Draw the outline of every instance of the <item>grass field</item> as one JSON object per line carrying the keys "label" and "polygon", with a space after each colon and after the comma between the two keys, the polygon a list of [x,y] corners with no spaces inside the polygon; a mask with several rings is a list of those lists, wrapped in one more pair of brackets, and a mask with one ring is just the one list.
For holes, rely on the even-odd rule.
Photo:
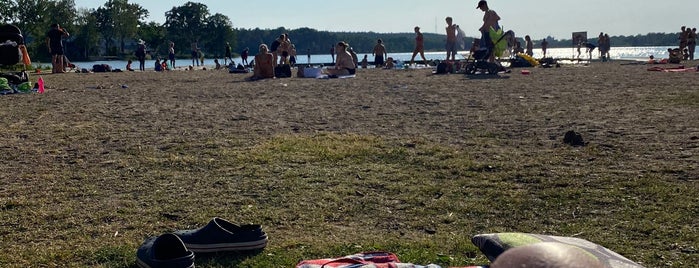
{"label": "grass field", "polygon": [[[197,267],[293,267],[299,260],[339,256],[374,250],[394,251],[404,262],[450,266],[488,264],[487,260],[469,240],[478,233],[523,232],[579,237],[598,243],[648,267],[698,267],[699,251],[699,74],[647,72],[644,66],[621,66],[617,63],[596,63],[590,66],[567,66],[557,69],[533,69],[532,75],[509,74],[498,77],[431,76],[428,70],[361,70],[357,78],[328,80],[290,78],[244,83],[245,76],[212,71],[44,75],[48,88],[45,94],[0,96],[0,160],[0,267],[135,267],[135,251],[145,238],[176,230],[200,227],[216,216],[238,223],[261,223],[271,239],[264,252],[197,256]],[[563,144],[563,134],[570,129],[580,132],[588,144],[582,148]]]}

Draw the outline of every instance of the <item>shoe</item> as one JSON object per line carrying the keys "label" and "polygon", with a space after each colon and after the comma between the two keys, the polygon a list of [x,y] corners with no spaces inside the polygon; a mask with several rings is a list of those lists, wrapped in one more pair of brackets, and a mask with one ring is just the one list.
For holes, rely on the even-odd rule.
{"label": "shoe", "polygon": [[194,268],[194,253],[188,250],[180,238],[173,234],[164,234],[156,238],[157,237],[153,237],[146,240],[137,251],[137,266],[144,268]]}
{"label": "shoe", "polygon": [[183,230],[174,232],[184,243],[188,249],[196,253],[207,253],[225,251],[239,251],[260,249],[265,248],[268,240],[266,233],[262,230],[260,225],[237,225],[220,218],[213,218],[207,225],[201,228],[193,230]]}

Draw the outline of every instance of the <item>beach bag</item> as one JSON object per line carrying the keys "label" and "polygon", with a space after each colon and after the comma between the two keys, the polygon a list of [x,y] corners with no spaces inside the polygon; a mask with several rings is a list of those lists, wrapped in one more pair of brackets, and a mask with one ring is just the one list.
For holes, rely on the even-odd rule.
{"label": "beach bag", "polygon": [[296,266],[296,268],[345,268],[349,267],[356,268],[364,267],[387,268],[399,267],[396,264],[400,262],[395,254],[388,252],[376,251],[378,252],[367,252],[336,258],[331,258],[311,260],[306,260],[299,262]]}
{"label": "beach bag", "polygon": [[110,66],[106,64],[96,64],[94,65],[93,66],[93,72],[97,73],[100,72],[111,72],[111,66]]}
{"label": "beach bag", "polygon": [[322,70],[321,68],[311,67],[301,67],[303,68],[299,68],[299,77],[308,78],[317,78],[321,76],[322,76]]}
{"label": "beach bag", "polygon": [[286,64],[282,65],[279,65],[275,67],[275,77],[280,78],[288,78],[292,76],[291,69],[290,65]]}

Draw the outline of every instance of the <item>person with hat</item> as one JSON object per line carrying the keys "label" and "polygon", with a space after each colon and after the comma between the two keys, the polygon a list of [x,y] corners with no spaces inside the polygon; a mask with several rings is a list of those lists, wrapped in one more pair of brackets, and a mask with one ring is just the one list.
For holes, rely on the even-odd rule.
{"label": "person with hat", "polygon": [[137,48],[135,54],[139,62],[139,70],[141,71],[145,71],[145,70],[146,48],[145,43],[143,40],[139,39]]}
{"label": "person with hat", "polygon": [[[498,14],[493,10],[488,7],[487,1],[482,0],[478,2],[477,9],[484,11],[483,23],[479,30],[482,34],[480,47],[493,49],[494,45],[490,37],[490,29],[492,28],[496,30],[500,29],[499,22],[500,18]],[[491,52],[490,62],[494,62],[495,56]]]}

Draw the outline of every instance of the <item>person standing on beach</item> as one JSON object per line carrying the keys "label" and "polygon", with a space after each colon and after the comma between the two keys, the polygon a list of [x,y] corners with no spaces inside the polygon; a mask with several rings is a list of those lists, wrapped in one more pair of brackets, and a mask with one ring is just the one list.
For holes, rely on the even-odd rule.
{"label": "person standing on beach", "polygon": [[233,62],[232,57],[232,49],[228,41],[227,43],[226,41],[225,46],[224,63],[224,65],[228,65],[227,63],[229,59],[232,63]]}
{"label": "person standing on beach", "polygon": [[249,65],[248,59],[249,53],[249,48],[246,47],[241,53],[241,60],[243,65],[245,66]]}
{"label": "person standing on beach", "polygon": [[146,49],[145,43],[143,40],[139,39],[137,48],[135,54],[139,62],[139,70],[141,71],[145,71],[145,67]]}
{"label": "person standing on beach", "polygon": [[170,61],[170,68],[175,69],[175,65],[176,61],[175,56],[174,42],[171,41],[169,44],[168,53],[168,58]]}
{"label": "person standing on beach", "polygon": [[546,58],[547,51],[548,45],[548,41],[545,39],[543,39],[541,43],[541,47],[543,54],[543,58]]}
{"label": "person standing on beach", "polygon": [[416,26],[414,30],[416,34],[415,41],[415,48],[412,55],[410,63],[410,65],[414,65],[414,60],[418,53],[420,54],[422,58],[425,65],[427,65],[427,61],[425,56],[424,53],[424,37],[422,33],[420,31],[420,27]]}
{"label": "person standing on beach", "polygon": [[526,35],[525,38],[525,42],[526,50],[525,54],[530,55],[528,56],[533,56],[533,43],[530,36],[528,35]]}
{"label": "person standing on beach", "polygon": [[198,52],[199,50],[197,42],[193,42],[192,44],[191,42],[191,50],[192,66],[199,66],[199,54]]}
{"label": "person standing on beach", "polygon": [[457,25],[453,24],[453,21],[452,17],[446,17],[445,21],[446,21],[447,24],[446,31],[447,40],[446,38],[446,47],[447,55],[446,60],[448,61],[450,60],[455,61],[457,50],[456,44],[457,42],[456,33],[457,35]]}
{"label": "person standing on beach", "polygon": [[334,46],[331,46],[329,53],[330,53],[332,59],[332,63],[335,63],[335,53],[336,51]]}
{"label": "person standing on beach", "polygon": [[[476,7],[484,12],[483,23],[479,30],[482,34],[480,47],[485,48],[493,49],[494,45],[490,37],[490,28],[496,30],[500,29],[499,22],[500,18],[498,14],[493,10],[489,8],[487,1],[481,0]],[[492,52],[489,59],[490,63],[495,61],[495,56]]]}
{"label": "person standing on beach", "polygon": [[372,54],[375,58],[375,65],[378,69],[379,68],[383,67],[385,63],[384,61],[387,57],[387,52],[382,40],[383,39],[379,39],[378,38],[377,43],[374,47]]}
{"label": "person standing on beach", "polygon": [[311,63],[311,49],[309,49],[311,48],[307,49],[307,64],[310,65]]}
{"label": "person standing on beach", "polygon": [[51,27],[47,34],[47,44],[49,49],[49,53],[52,57],[52,73],[65,73],[64,58],[64,49],[62,39],[71,36],[65,29],[61,28],[59,24],[55,23],[50,26]]}
{"label": "person standing on beach", "polygon": [[270,51],[273,56],[274,60],[274,66],[276,67],[279,54],[278,53],[279,48],[282,43],[286,38],[284,34],[282,34],[276,39],[272,42],[269,48],[269,53]]}
{"label": "person standing on beach", "polygon": [[697,34],[697,30],[696,28],[692,28],[691,32],[689,32],[688,41],[688,46],[689,58],[690,60],[694,60],[694,56],[696,48]]}
{"label": "person standing on beach", "polygon": [[679,47],[680,51],[684,50],[684,48],[686,48],[688,41],[688,37],[686,29],[687,28],[686,26],[682,26],[681,29],[681,31],[678,38],[680,42]]}

